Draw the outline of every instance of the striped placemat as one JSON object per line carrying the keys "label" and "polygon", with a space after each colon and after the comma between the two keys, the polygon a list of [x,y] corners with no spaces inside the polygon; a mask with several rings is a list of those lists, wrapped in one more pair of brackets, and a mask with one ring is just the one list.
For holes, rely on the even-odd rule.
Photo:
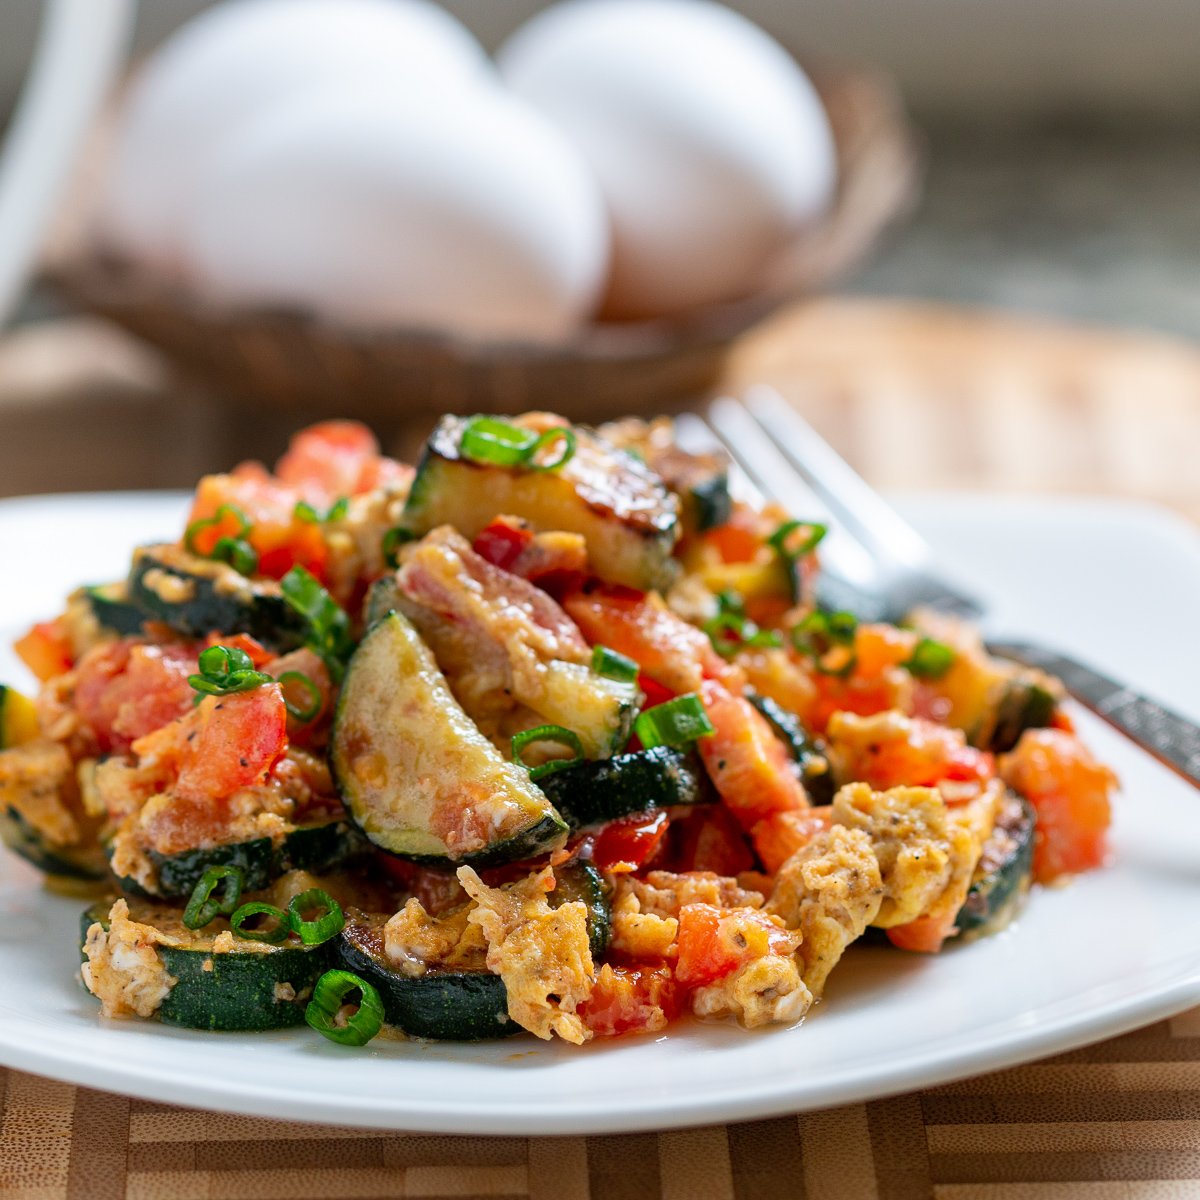
{"label": "striped placemat", "polygon": [[[898,1098],[728,1127],[588,1138],[455,1138],[300,1125],[167,1107],[10,1072],[0,1073],[0,1198],[7,1200],[117,1200],[315,1200],[319,1197],[525,1197],[548,1200],[1177,1200],[1200,1197],[1200,1009],[1119,1038],[1042,1062]],[[901,303],[831,300],[798,307],[748,339],[730,361],[726,390],[768,380],[794,401],[873,481],[882,486],[1111,494],[1157,500],[1200,520],[1200,349],[1168,338],[1091,330]],[[259,416],[214,421],[201,405],[181,409],[159,365],[124,340],[85,321],[26,330],[0,344],[0,493],[93,487],[185,485],[208,466],[277,450],[285,431]],[[135,426],[139,453],[127,452]]]}
{"label": "striped placemat", "polygon": [[552,1200],[979,1200],[1178,1200],[1200,1196],[1200,1008],[1125,1036],[1051,1059],[901,1097],[743,1124],[630,1135],[548,1138],[430,1136],[308,1125],[189,1110],[78,1088],[15,1071],[0,1075],[0,1195],[11,1200],[312,1200],[319,1198],[476,1197]]}

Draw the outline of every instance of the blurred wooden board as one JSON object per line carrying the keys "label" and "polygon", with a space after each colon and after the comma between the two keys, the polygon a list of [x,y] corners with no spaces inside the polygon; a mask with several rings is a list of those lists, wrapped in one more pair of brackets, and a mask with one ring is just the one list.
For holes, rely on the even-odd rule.
{"label": "blurred wooden board", "polygon": [[[1200,474],[1194,457],[1200,444],[1200,348],[1169,337],[1083,328],[925,305],[853,299],[832,299],[795,306],[741,342],[730,357],[721,389],[734,392],[756,382],[778,387],[875,483],[885,488],[1005,490],[1112,494],[1158,501],[1200,519]],[[171,380],[160,358],[109,327],[83,318],[26,327],[0,341],[0,494],[100,488],[189,486],[199,474],[254,455],[272,458],[282,449],[293,421],[283,413],[238,409]],[[392,428],[379,430],[387,444],[410,453],[428,418],[408,424],[399,412]]]}

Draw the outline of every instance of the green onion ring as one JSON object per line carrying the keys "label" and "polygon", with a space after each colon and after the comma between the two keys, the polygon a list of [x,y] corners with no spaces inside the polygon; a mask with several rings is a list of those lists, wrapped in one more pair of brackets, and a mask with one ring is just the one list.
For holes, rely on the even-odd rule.
{"label": "green onion ring", "polygon": [[[229,915],[237,908],[243,885],[243,872],[238,866],[218,865],[206,869],[194,889],[184,910],[182,922],[189,929],[200,929],[207,925],[219,915]],[[220,900],[212,899],[212,893],[223,883]]]}
{"label": "green onion ring", "polygon": [[603,645],[598,645],[593,648],[592,661],[592,671],[599,676],[621,682],[631,682],[637,679],[639,667],[636,661]]}
{"label": "green onion ring", "polygon": [[[563,426],[549,430],[540,435],[526,457],[524,465],[529,469],[535,471],[555,471],[561,469],[575,454],[577,447],[577,439],[573,429]],[[557,457],[543,462],[537,456],[546,446],[551,446],[560,439],[562,440],[562,448]]]}
{"label": "green onion ring", "polygon": [[[343,912],[339,904],[321,888],[312,888],[292,898],[288,905],[288,915],[292,931],[307,945],[320,945],[341,932],[345,924]],[[324,910],[321,916],[311,920],[305,919],[301,913],[312,908],[319,908]]]}
{"label": "green onion ring", "polygon": [[[323,707],[323,698],[320,690],[314,681],[305,673],[293,670],[282,673],[277,680],[283,688],[285,705],[289,714],[296,720],[306,724],[316,719]],[[288,683],[303,688],[309,696],[309,707],[301,709],[288,697],[287,688]]]}
{"label": "green onion ring", "polygon": [[947,673],[956,659],[956,653],[951,646],[931,638],[922,637],[915,647],[910,658],[902,664],[911,674],[919,678],[932,679],[939,679]]}
{"label": "green onion ring", "polygon": [[[270,904],[255,901],[246,903],[237,908],[230,918],[230,926],[235,936],[244,940],[275,944],[284,942],[292,930],[288,913]],[[276,927],[254,930],[244,928],[244,924],[248,919],[258,915],[273,917],[277,923]]]}
{"label": "green onion ring", "polygon": [[[585,758],[582,743],[576,733],[562,726],[549,724],[515,734],[511,740],[513,761],[526,766],[531,780],[536,781],[550,774],[574,765]],[[526,746],[542,741],[564,745],[575,752],[572,758],[551,759],[537,766],[529,767],[524,761],[522,755]]]}
{"label": "green onion ring", "polygon": [[[316,983],[312,998],[305,1009],[305,1021],[314,1029],[328,1039],[340,1044],[358,1047],[364,1045],[377,1035],[383,1023],[384,1009],[378,992],[371,984],[350,972],[337,969],[325,972]],[[360,994],[358,1010],[342,1024],[335,1023],[337,1016],[346,1002],[346,998],[356,991]]]}
{"label": "green onion ring", "polygon": [[705,710],[699,696],[694,693],[688,693],[642,712],[635,721],[634,730],[644,747],[648,749],[661,745],[683,746],[716,732]]}
{"label": "green onion ring", "polygon": [[490,417],[478,416],[469,421],[463,429],[459,448],[462,454],[477,462],[501,466],[522,466],[541,441],[534,432]]}
{"label": "green onion ring", "polygon": [[[786,560],[793,563],[813,551],[828,533],[828,528],[823,524],[811,521],[789,520],[782,523],[766,541]],[[810,531],[796,544],[792,544],[790,538],[795,532],[803,529]]]}

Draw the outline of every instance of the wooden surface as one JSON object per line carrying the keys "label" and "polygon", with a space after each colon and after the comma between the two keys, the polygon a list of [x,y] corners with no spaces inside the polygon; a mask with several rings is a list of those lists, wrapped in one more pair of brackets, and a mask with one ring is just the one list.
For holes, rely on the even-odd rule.
{"label": "wooden surface", "polygon": [[[4,1200],[246,1198],[314,1200],[318,1197],[531,1197],[540,1200],[1033,1200],[1181,1200],[1200,1196],[1200,1009],[1138,1032],[1049,1060],[903,1097],[748,1124],[657,1134],[565,1139],[449,1138],[323,1128],[200,1113],[79,1089],[15,1072],[0,1073],[0,1195]],[[729,364],[728,389],[766,380],[783,390],[876,483],[889,487],[1100,493],[1159,501],[1200,520],[1200,349],[1168,339],[1046,326],[992,316],[893,304],[828,300],[787,314],[742,346]],[[201,469],[280,449],[287,430],[275,418],[237,412],[171,384],[158,361],[93,323],[32,327],[0,344],[0,489],[10,493],[89,487],[187,485]]]}

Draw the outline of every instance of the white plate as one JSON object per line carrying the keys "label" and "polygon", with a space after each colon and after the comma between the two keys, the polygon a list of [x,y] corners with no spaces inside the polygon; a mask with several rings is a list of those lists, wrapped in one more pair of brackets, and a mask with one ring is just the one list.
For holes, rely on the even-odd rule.
{"label": "white plate", "polygon": [[[390,1042],[352,1052],[301,1029],[265,1035],[196,1033],[142,1022],[103,1023],[76,981],[74,955],[79,904],[41,892],[34,872],[6,855],[0,875],[0,1062],[76,1083],[166,1101],[265,1116],[393,1128],[483,1134],[583,1133],[746,1119],[908,1090],[1058,1052],[1200,1004],[1200,795],[1092,720],[1084,720],[1086,736],[1124,778],[1114,831],[1116,864],[1060,890],[1038,890],[1019,923],[998,937],[928,958],[876,948],[855,948],[832,977],[825,1001],[800,1028],[756,1033],[692,1023],[662,1038],[573,1047],[526,1038],[479,1046]],[[944,496],[903,505],[943,554],[992,599],[1007,631],[1051,638],[1200,717],[1200,658],[1196,621],[1200,589],[1200,546],[1189,527],[1154,510],[1112,503],[1027,501]],[[178,533],[181,509],[179,498],[148,495],[56,498],[0,502],[0,636],[53,611],[61,595],[77,581],[116,578],[133,543]],[[0,651],[0,678],[20,680],[17,664]]]}

